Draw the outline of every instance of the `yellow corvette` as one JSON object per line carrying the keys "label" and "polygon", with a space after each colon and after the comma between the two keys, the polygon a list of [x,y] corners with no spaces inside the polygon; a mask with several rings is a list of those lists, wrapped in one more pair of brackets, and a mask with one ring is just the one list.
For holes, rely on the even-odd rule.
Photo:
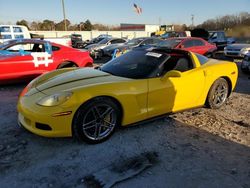
{"label": "yellow corvette", "polygon": [[155,48],[147,49],[137,48],[119,57],[96,69],[88,68],[70,68],[57,70],[43,75],[35,79],[24,89],[20,95],[18,103],[18,118],[19,124],[35,134],[48,137],[57,137],[72,136],[72,135],[91,143],[97,143],[103,141],[111,136],[117,126],[126,126],[141,121],[166,114],[192,108],[206,105],[212,108],[218,108],[222,106],[236,85],[238,74],[237,66],[231,62],[209,59],[203,56],[190,52],[179,50],[173,50],[162,48]]}

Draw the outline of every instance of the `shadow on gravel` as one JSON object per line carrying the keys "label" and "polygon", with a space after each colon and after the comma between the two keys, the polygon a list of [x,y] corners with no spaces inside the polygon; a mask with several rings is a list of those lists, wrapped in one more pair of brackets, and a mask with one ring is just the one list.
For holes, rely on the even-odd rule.
{"label": "shadow on gravel", "polygon": [[158,120],[131,127],[120,129],[107,141],[101,144],[95,145],[89,145],[85,143],[74,142],[72,138],[54,139],[50,139],[36,136],[20,129],[13,123],[11,130],[5,130],[0,133],[1,138],[3,139],[0,158],[0,161],[4,161],[4,164],[0,163],[0,184],[4,187],[98,187],[130,187],[198,187],[225,187],[230,188],[241,187],[246,188],[250,186],[250,148],[224,139],[215,135],[209,133],[183,124],[171,118],[165,118]]}

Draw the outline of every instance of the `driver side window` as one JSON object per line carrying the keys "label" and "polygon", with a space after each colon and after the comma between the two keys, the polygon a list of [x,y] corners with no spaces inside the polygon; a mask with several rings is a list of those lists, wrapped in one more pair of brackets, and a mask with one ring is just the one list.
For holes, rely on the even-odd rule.
{"label": "driver side window", "polygon": [[168,72],[172,70],[176,70],[181,72],[185,72],[189,70],[193,69],[193,64],[191,60],[186,56],[171,56],[171,58],[164,64],[163,71],[162,75],[163,75]]}
{"label": "driver side window", "polygon": [[28,43],[21,43],[14,45],[6,49],[6,50],[10,51],[17,52],[20,50],[26,51],[30,51],[28,52],[32,51],[33,47],[34,44]]}

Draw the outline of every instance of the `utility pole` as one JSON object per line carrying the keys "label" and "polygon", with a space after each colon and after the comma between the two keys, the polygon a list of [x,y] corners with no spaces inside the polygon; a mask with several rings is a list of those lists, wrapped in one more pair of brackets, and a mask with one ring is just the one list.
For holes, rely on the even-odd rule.
{"label": "utility pole", "polygon": [[64,4],[64,0],[62,0],[63,16],[64,18],[64,28],[66,32],[67,30],[66,19],[65,8]]}
{"label": "utility pole", "polygon": [[192,26],[194,29],[194,15],[192,14],[191,16]]}

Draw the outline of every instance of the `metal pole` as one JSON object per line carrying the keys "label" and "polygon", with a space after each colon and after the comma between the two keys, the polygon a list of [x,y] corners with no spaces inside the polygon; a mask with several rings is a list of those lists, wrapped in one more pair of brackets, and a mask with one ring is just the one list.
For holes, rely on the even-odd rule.
{"label": "metal pole", "polygon": [[62,0],[63,13],[64,21],[64,28],[66,32],[67,30],[66,19],[65,8],[64,4],[64,0]]}
{"label": "metal pole", "polygon": [[194,15],[193,14],[191,15],[192,27],[194,27]]}

